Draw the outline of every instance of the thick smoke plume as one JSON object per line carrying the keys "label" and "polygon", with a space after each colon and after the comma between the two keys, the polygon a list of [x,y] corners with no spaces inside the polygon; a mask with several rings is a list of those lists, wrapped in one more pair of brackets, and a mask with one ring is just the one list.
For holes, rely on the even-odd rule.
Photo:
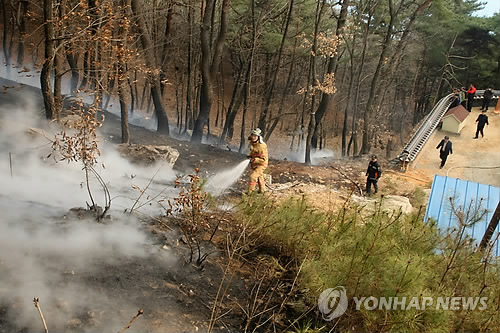
{"label": "thick smoke plume", "polygon": [[[167,166],[156,165],[149,168],[140,168],[132,165],[118,155],[111,145],[101,144],[102,152],[98,169],[110,190],[113,199],[110,213],[113,218],[99,224],[93,219],[80,219],[69,213],[72,207],[85,207],[88,197],[82,165],[78,163],[57,162],[47,157],[51,151],[51,140],[59,129],[56,124],[42,125],[38,101],[27,98],[23,91],[18,91],[13,103],[3,101],[0,107],[0,240],[0,316],[7,319],[12,330],[41,331],[41,323],[33,303],[33,297],[39,297],[49,326],[52,331],[62,331],[72,328],[81,331],[118,331],[143,304],[138,304],[124,296],[119,299],[96,287],[89,281],[95,272],[111,265],[116,265],[139,258],[145,259],[150,257],[155,248],[134,215],[123,213],[124,209],[131,207],[140,195],[140,191],[132,187],[144,189],[153,175],[159,169],[154,181],[136,205],[140,207],[135,213],[146,215],[160,215],[163,209],[153,200],[147,204],[142,205],[160,192],[162,196],[173,195],[175,189],[167,187],[175,178],[174,172]],[[98,204],[102,204],[103,193],[96,181],[92,180],[93,193]],[[163,258],[163,265],[173,262],[174,258]],[[42,128],[45,134],[38,130],[29,132],[28,128]],[[76,318],[87,320],[79,323]]]}

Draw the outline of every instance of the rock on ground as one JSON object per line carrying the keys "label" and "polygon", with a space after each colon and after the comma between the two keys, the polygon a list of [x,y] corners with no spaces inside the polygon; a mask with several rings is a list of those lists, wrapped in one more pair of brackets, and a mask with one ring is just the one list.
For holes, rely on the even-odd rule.
{"label": "rock on ground", "polygon": [[138,163],[142,163],[151,164],[158,161],[166,161],[172,168],[179,157],[179,152],[175,149],[171,147],[167,146],[155,146],[151,145],[131,144],[119,144],[117,148],[120,153],[122,157],[128,158],[131,162]]}
{"label": "rock on ground", "polygon": [[413,211],[413,207],[407,197],[392,195],[386,195],[382,198],[378,199],[374,199],[362,197],[354,196],[352,197],[354,202],[361,206],[363,206],[362,213],[369,215],[374,213],[376,208],[382,202],[381,211],[391,214],[392,212],[401,210],[405,214],[411,214]]}

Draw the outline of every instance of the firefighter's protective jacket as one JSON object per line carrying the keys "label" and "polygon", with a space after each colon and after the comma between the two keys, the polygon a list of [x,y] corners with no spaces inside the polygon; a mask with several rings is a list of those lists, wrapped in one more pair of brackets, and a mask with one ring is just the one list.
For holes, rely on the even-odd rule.
{"label": "firefighter's protective jacket", "polygon": [[382,170],[380,166],[377,161],[370,161],[366,172],[366,176],[368,176],[368,178],[374,180],[378,180],[380,177],[382,173]]}
{"label": "firefighter's protective jacket", "polygon": [[261,166],[267,167],[268,165],[268,151],[266,143],[257,142],[255,143],[251,143],[249,156],[251,159],[251,167],[254,168]]}

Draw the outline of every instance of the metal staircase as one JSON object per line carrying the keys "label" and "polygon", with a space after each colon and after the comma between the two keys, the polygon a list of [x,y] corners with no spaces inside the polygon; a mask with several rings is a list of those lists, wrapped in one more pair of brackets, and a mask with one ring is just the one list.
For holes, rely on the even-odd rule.
{"label": "metal staircase", "polygon": [[438,125],[444,115],[455,98],[454,94],[449,94],[438,101],[432,110],[424,119],[410,140],[403,149],[397,158],[402,162],[409,162],[413,161],[424,146]]}

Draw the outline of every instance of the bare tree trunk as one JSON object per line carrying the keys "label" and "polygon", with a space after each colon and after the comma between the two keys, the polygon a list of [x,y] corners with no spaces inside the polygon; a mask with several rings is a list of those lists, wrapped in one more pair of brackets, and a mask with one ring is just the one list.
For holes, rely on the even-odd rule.
{"label": "bare tree trunk", "polygon": [[8,39],[8,28],[9,22],[7,10],[6,0],[1,0],[1,7],[3,19],[3,35],[2,46],[7,67],[10,68],[10,55],[9,48],[7,43]]}
{"label": "bare tree trunk", "polygon": [[479,247],[480,251],[484,251],[488,245],[494,232],[498,225],[500,218],[500,202],[499,202],[491,219],[489,223],[485,233],[480,243]]}
{"label": "bare tree trunk", "polygon": [[206,139],[207,137],[207,142],[211,142],[209,141],[210,135],[210,112],[207,119],[207,132]]}
{"label": "bare tree trunk", "polygon": [[[382,76],[381,74],[386,74],[382,68],[388,57],[389,48],[393,39],[392,37],[394,29],[394,23],[399,11],[395,11],[392,0],[388,0],[390,18],[382,47],[382,49],[373,78],[371,82],[370,92],[366,107],[365,109],[363,135],[361,153],[366,154],[370,151],[369,138],[369,128],[368,124],[374,109],[377,104],[378,92],[382,89],[379,85],[379,81]],[[418,15],[427,7],[428,7],[432,0],[426,0],[416,9],[410,17],[408,22],[402,35],[399,39],[398,47],[395,47],[395,51],[392,55],[389,63],[393,62],[399,55],[403,48],[405,42],[409,35],[410,28]]]}
{"label": "bare tree trunk", "polygon": [[131,92],[133,92],[132,96],[136,95],[135,96],[135,108],[133,104],[132,106],[132,110],[136,108],[139,108],[140,99],[139,98],[139,87],[137,73],[137,68],[135,68],[134,71],[134,78],[133,85],[129,83]]}
{"label": "bare tree trunk", "polygon": [[[63,104],[62,91],[63,57],[60,53],[65,49],[60,48],[62,41],[58,41],[54,42],[55,53],[54,56],[54,103],[56,110],[62,110],[62,102]],[[62,8],[64,5],[64,3],[60,3],[58,7],[58,20],[61,21],[63,13]],[[60,36],[61,34],[60,28],[56,27],[57,31],[57,35]]]}
{"label": "bare tree trunk", "polygon": [[166,80],[165,73],[167,72],[169,63],[168,58],[168,51],[170,44],[170,40],[171,26],[173,15],[174,2],[169,2],[167,5],[167,13],[166,18],[164,38],[161,59],[161,66],[162,70],[160,74],[160,80],[162,91],[163,95],[165,91],[165,84]]}
{"label": "bare tree trunk", "polygon": [[[132,83],[130,80],[130,76],[127,76],[127,81],[129,89],[130,97],[131,98],[130,103],[130,113],[133,114],[136,105],[137,95],[134,91],[134,85],[137,86],[137,85],[136,81],[133,86]],[[128,73],[128,67],[129,66],[125,65],[125,68]],[[136,91],[137,91],[137,89],[135,90]]]}
{"label": "bare tree trunk", "polygon": [[[332,96],[329,94],[324,93],[321,95],[321,99],[317,109],[315,115],[314,129],[311,138],[311,144],[308,145],[310,150],[311,145],[316,149],[317,135],[318,127],[327,111],[330,100]],[[348,11],[349,0],[343,0],[341,6],[339,17],[337,22],[336,33],[336,37],[340,38],[344,28]],[[338,52],[332,57],[330,57],[328,65],[327,74],[332,74],[336,72],[337,65],[339,57]]]}
{"label": "bare tree trunk", "polygon": [[[121,142],[129,144],[130,140],[128,118],[129,107],[128,105],[126,89],[127,70],[124,58],[123,59],[124,52],[118,52],[117,56],[118,60],[117,69],[118,91],[119,97],[121,120]],[[128,31],[124,28],[125,24],[120,24],[120,31],[118,47],[122,50],[126,50],[127,43]],[[122,0],[121,3],[122,6],[126,6],[128,1],[126,0]]]}
{"label": "bare tree trunk", "polygon": [[94,104],[101,109],[103,106],[104,84],[102,68],[101,61],[102,63],[102,53],[101,53],[103,45],[100,40],[98,34],[102,26],[103,22],[102,18],[103,14],[98,8],[100,4],[98,0],[88,0],[88,15],[90,18],[90,25],[91,41],[89,44],[89,74],[90,86],[93,91],[94,97]]}
{"label": "bare tree trunk", "polygon": [[[235,81],[233,85],[233,91],[230,103],[228,107],[226,118],[222,132],[219,141],[220,144],[222,144],[230,130],[231,126],[233,126],[234,120],[240,107],[242,100],[242,90],[245,88],[242,88],[243,84],[242,83],[242,76],[244,69],[244,65],[240,63],[240,68],[238,69],[238,73]],[[246,81],[247,77],[244,78]]]}
{"label": "bare tree trunk", "polygon": [[[246,119],[248,107],[249,99],[250,86],[248,82],[245,82],[245,86],[243,90],[243,110],[241,126],[240,134],[240,138],[239,153],[242,153],[244,149],[246,141],[245,129],[246,127]],[[252,61],[250,59],[249,67],[248,71],[251,72],[252,65],[251,67],[251,65]]]}
{"label": "bare tree trunk", "polygon": [[216,76],[217,96],[217,102],[216,113],[215,126],[216,128],[219,127],[219,121],[222,125],[223,122],[221,118],[220,113],[224,111],[221,110],[221,103],[220,103],[222,98],[221,96],[221,92],[222,88],[221,87],[223,84],[223,79],[221,79],[219,75]]}
{"label": "bare tree trunk", "polygon": [[88,50],[86,50],[83,57],[83,78],[80,84],[79,90],[80,89],[84,89],[87,85],[89,78],[89,59],[90,55]]}
{"label": "bare tree trunk", "polygon": [[[63,48],[65,56],[68,64],[71,70],[70,94],[76,95],[78,87],[79,80],[80,74],[79,76],[78,61],[78,55],[70,42],[63,41]],[[60,17],[64,17],[67,13],[67,0],[62,0],[59,5],[59,13]],[[61,63],[63,62],[61,59]]]}
{"label": "bare tree trunk", "polygon": [[[316,59],[315,59],[317,52],[317,38],[322,17],[324,7],[325,7],[326,0],[317,3],[315,19],[315,24],[312,49],[312,54],[310,57],[310,68],[309,72],[310,82],[314,83],[316,74]],[[308,129],[306,138],[305,159],[305,164],[311,164],[311,142],[314,129],[315,107],[315,97],[313,94],[312,98],[309,119]],[[306,98],[303,103],[306,104]]]}
{"label": "bare tree trunk", "polygon": [[147,29],[144,17],[141,11],[141,7],[138,0],[131,0],[131,7],[133,12],[137,18],[138,27],[140,35],[140,39],[143,47],[146,62],[151,71],[151,94],[155,109],[155,114],[158,121],[157,132],[162,134],[169,135],[169,124],[167,115],[162,98],[161,90],[160,77],[158,72],[159,68],[156,64],[154,56],[151,51],[153,47],[150,36]]}
{"label": "bare tree trunk", "polygon": [[[351,137],[348,145],[347,154],[349,154],[351,144],[353,144],[353,148],[352,155],[356,155],[358,152],[357,119],[358,110],[359,106],[359,98],[361,86],[361,78],[363,71],[365,63],[369,32],[372,19],[375,8],[377,6],[377,2],[374,6],[369,8],[369,14],[366,19],[365,30],[363,40],[363,46],[359,63],[359,66],[356,78],[356,87],[355,91],[353,113],[352,120],[351,133]],[[361,21],[364,20],[360,18],[357,20]]]}
{"label": "bare tree trunk", "polygon": [[270,85],[266,90],[266,94],[264,108],[261,113],[259,119],[258,125],[262,130],[266,129],[268,112],[272,101],[273,93],[278,75],[281,63],[281,59],[283,52],[283,50],[287,35],[289,26],[291,19],[293,10],[294,0],[289,0],[289,5],[288,10],[281,41],[280,47],[278,51],[276,62],[276,66],[274,71],[272,77]]}
{"label": "bare tree trunk", "polygon": [[320,133],[319,148],[321,151],[324,147],[325,144],[326,146],[326,140],[324,140],[324,134],[323,123],[321,123],[320,126]]}
{"label": "bare tree trunk", "polygon": [[[61,110],[62,108],[62,57],[59,53],[61,52],[56,51],[56,53],[54,56],[54,67],[53,65],[54,71],[54,103],[56,110]],[[55,48],[58,49],[58,47]]]}
{"label": "bare tree trunk", "polygon": [[211,86],[208,85],[212,83],[212,80],[207,78],[202,75],[202,83],[200,88],[199,109],[199,114],[194,124],[193,133],[191,140],[192,143],[201,143],[202,138],[204,129],[208,121],[213,99],[213,92]]}
{"label": "bare tree trunk", "polygon": [[179,78],[178,72],[176,69],[175,78],[175,90],[176,110],[176,120],[177,118],[176,125],[177,129],[179,129],[182,125],[182,111],[181,103],[180,101],[183,97],[181,93],[184,89],[184,85],[182,77],[182,72],[181,74],[181,78]]}
{"label": "bare tree trunk", "polygon": [[121,143],[129,143],[130,139],[129,132],[128,115],[129,109],[127,101],[125,85],[125,74],[124,65],[121,61],[118,65],[118,88],[120,105],[121,119]]}
{"label": "bare tree trunk", "polygon": [[26,33],[26,29],[25,18],[28,11],[29,1],[23,0],[18,2],[17,19],[19,32],[18,41],[18,46],[17,63],[19,66],[23,66],[24,58],[25,44],[24,40]]}
{"label": "bare tree trunk", "polygon": [[41,88],[46,114],[46,118],[50,120],[57,119],[59,116],[55,105],[53,92],[51,86],[50,77],[52,70],[55,50],[54,49],[54,35],[53,4],[53,0],[44,0],[43,4],[44,24],[45,43],[44,48],[44,62],[42,68],[40,77],[41,83]]}
{"label": "bare tree trunk", "polygon": [[77,89],[78,89],[79,77],[78,65],[77,61],[78,57],[77,55],[72,53],[73,51],[70,54],[68,46],[67,48],[66,46],[65,50],[67,62],[71,69],[71,77],[70,90],[72,95],[76,95]]}
{"label": "bare tree trunk", "polygon": [[190,0],[188,5],[188,31],[189,37],[188,35],[187,68],[187,77],[186,98],[185,119],[185,123],[184,132],[186,132],[189,126],[189,118],[192,111],[192,95],[193,91],[192,84],[192,76],[193,54],[193,33],[192,29],[193,23],[193,16],[192,14],[193,10],[192,1]]}
{"label": "bare tree trunk", "polygon": [[105,93],[106,100],[104,104],[103,109],[105,110],[108,108],[110,101],[112,97],[112,93],[114,89],[115,85],[115,81],[116,81],[115,77],[118,75],[116,73],[120,70],[116,67],[118,66],[113,66],[113,69],[111,73],[111,78],[109,81],[108,86]]}
{"label": "bare tree trunk", "polygon": [[[350,148],[353,141],[352,134],[348,143],[347,144],[348,126],[348,112],[351,105],[351,94],[356,77],[355,68],[355,56],[354,51],[356,44],[356,35],[354,35],[352,42],[352,48],[347,47],[347,49],[350,54],[350,68],[349,85],[348,90],[347,99],[344,111],[344,119],[342,133],[342,140],[341,153],[343,157],[349,155]],[[354,123],[355,114],[356,110],[356,103],[353,109],[353,119],[351,133],[353,133],[355,124]],[[364,46],[363,53],[366,49],[366,43]]]}
{"label": "bare tree trunk", "polygon": [[[425,0],[413,13],[409,18],[402,33],[397,40],[397,44],[393,47],[394,51],[388,61],[386,61],[388,65],[383,67],[381,77],[385,79],[387,83],[385,84],[380,83],[377,88],[375,103],[378,111],[381,107],[382,101],[385,100],[385,95],[388,90],[383,88],[386,86],[391,86],[397,69],[401,67],[400,65],[404,55],[404,50],[406,49],[409,39],[412,26],[416,20],[417,16],[426,8],[429,6],[432,0]],[[399,10],[401,10],[401,4]]]}
{"label": "bare tree trunk", "polygon": [[94,92],[94,103],[98,102],[98,91],[100,88],[98,82],[98,72],[96,66],[96,62],[98,62],[99,48],[98,42],[96,38],[97,33],[99,26],[99,21],[97,11],[97,0],[88,0],[88,11],[90,19],[90,29],[91,37],[89,45],[88,43],[89,51],[89,60],[88,64],[89,72],[88,70],[90,87]]}
{"label": "bare tree trunk", "polygon": [[341,154],[342,156],[346,156],[346,150],[348,127],[348,111],[350,107],[351,93],[353,85],[354,79],[354,67],[353,56],[354,56],[351,52],[351,57],[350,55],[351,61],[350,68],[349,83],[347,92],[346,103],[344,110],[344,115],[342,133],[342,137],[341,142],[342,140],[341,149]]}
{"label": "bare tree trunk", "polygon": [[383,65],[386,60],[387,55],[391,41],[392,33],[394,28],[395,12],[394,14],[393,1],[389,0],[389,6],[390,18],[387,29],[382,46],[382,48],[376,68],[371,82],[370,91],[364,114],[363,132],[361,152],[362,154],[366,154],[370,151],[369,136],[369,123],[373,108],[373,104],[375,100],[375,94]]}
{"label": "bare tree trunk", "polygon": [[[145,103],[150,101],[150,90],[147,89],[150,87],[150,78],[149,78],[144,82],[140,101],[140,103],[138,103],[139,107],[138,108],[142,110],[144,109]],[[147,104],[146,106],[146,110],[148,108]],[[137,81],[136,83],[136,88],[137,86]]]}
{"label": "bare tree trunk", "polygon": [[[246,127],[246,119],[249,102],[250,94],[251,80],[252,76],[253,64],[255,52],[257,39],[257,32],[255,16],[255,0],[250,0],[250,7],[252,28],[252,32],[251,36],[252,40],[252,47],[250,53],[247,70],[246,77],[244,81],[243,94],[243,110],[241,126],[240,133],[240,138],[239,153],[243,152],[246,141],[246,137],[245,133]],[[260,15],[258,21],[260,23]]]}
{"label": "bare tree trunk", "polygon": [[292,60],[291,60],[287,78],[280,101],[279,107],[278,109],[278,113],[269,129],[266,128],[265,141],[268,141],[277,125],[280,120],[281,120],[284,106],[285,97],[289,92],[292,81],[292,75],[294,71],[296,58],[295,56],[295,52],[297,44],[297,39],[294,39],[294,44],[292,56]]}
{"label": "bare tree trunk", "polygon": [[212,87],[215,73],[219,66],[221,60],[221,56],[224,44],[225,35],[227,28],[227,9],[229,4],[229,0],[223,0],[221,5],[220,26],[218,35],[214,44],[213,56],[212,54],[210,34],[213,34],[215,27],[211,22],[217,0],[207,0],[203,15],[200,35],[201,55],[200,67],[202,82],[200,92],[199,114],[195,122],[191,139],[191,143],[201,143],[204,128],[208,121],[213,99],[213,91]]}

